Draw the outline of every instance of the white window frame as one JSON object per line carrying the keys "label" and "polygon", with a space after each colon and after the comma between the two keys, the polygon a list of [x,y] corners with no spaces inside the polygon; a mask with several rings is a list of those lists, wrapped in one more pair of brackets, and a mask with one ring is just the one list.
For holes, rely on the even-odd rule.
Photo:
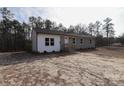
{"label": "white window frame", "polygon": [[[54,38],[51,38],[46,37],[45,40],[45,46],[53,46],[55,45],[55,41]],[[49,41],[46,40],[47,38],[48,40]],[[53,39],[53,41],[51,40]],[[53,44],[52,45],[52,43],[53,43]],[[49,45],[47,45],[47,44],[48,44]]]}

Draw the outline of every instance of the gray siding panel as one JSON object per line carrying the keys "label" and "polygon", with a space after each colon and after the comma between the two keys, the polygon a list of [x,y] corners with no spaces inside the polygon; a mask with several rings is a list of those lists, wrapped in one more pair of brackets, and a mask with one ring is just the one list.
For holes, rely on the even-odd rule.
{"label": "gray siding panel", "polygon": [[32,31],[32,51],[38,52],[37,51],[37,36],[35,31]]}
{"label": "gray siding panel", "polygon": [[60,48],[62,52],[64,49],[64,36],[62,34],[60,37]]}

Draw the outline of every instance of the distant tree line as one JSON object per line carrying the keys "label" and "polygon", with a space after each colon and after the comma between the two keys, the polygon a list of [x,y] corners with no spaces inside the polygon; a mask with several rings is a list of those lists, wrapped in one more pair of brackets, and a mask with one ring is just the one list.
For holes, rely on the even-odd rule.
{"label": "distant tree line", "polygon": [[45,20],[40,17],[35,17],[33,16],[29,17],[29,21],[28,23],[24,22],[20,22],[14,18],[14,14],[7,8],[0,8],[0,13],[1,17],[0,22],[0,51],[13,51],[24,50],[31,49],[31,35],[32,29],[36,28],[43,29],[47,29],[53,31],[61,31],[69,33],[76,33],[84,35],[90,35],[95,37],[96,39],[96,46],[104,46],[108,45],[109,46],[114,42],[116,41],[121,43],[124,44],[124,34],[121,36],[117,38],[114,38],[114,32],[115,34],[114,25],[112,22],[112,19],[108,17],[104,20],[102,21],[104,22],[97,21],[94,23],[92,23],[92,22],[87,25],[83,24],[78,24],[75,26],[70,25],[69,29],[62,25],[61,23],[57,25],[57,23],[52,21],[48,19]]}
{"label": "distant tree line", "polygon": [[116,39],[119,40],[116,42],[120,42],[123,46],[124,44],[124,33]]}
{"label": "distant tree line", "polygon": [[24,46],[25,42],[24,44],[25,40],[25,35],[24,31],[23,26],[21,23],[14,19],[13,20],[14,16],[7,8],[1,8],[0,11],[1,17],[2,17],[0,21],[0,50],[3,51],[15,50],[24,48],[25,44]]}

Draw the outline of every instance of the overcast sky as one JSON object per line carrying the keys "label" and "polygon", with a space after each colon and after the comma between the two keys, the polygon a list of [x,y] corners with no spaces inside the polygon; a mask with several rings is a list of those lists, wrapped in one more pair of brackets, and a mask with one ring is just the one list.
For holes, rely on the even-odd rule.
{"label": "overcast sky", "polygon": [[102,22],[103,22],[103,20],[107,17],[109,17],[113,19],[112,21],[115,25],[116,36],[120,35],[120,34],[124,33],[124,10],[123,6],[122,8],[106,8],[108,7],[104,8],[95,7],[83,8],[85,7],[79,8],[81,7],[77,8],[73,8],[75,7],[69,8],[60,8],[56,7],[52,8],[36,8],[38,7],[34,8],[25,8],[17,7],[19,8],[13,7],[15,8],[10,8],[10,10],[14,13],[16,18],[21,21],[25,21],[28,22],[28,17],[33,16],[40,16],[44,19],[49,19],[53,21],[56,21],[57,23],[61,23],[65,26],[68,27],[70,25],[75,25],[80,23],[88,25],[90,22],[94,22],[93,23],[98,20]]}

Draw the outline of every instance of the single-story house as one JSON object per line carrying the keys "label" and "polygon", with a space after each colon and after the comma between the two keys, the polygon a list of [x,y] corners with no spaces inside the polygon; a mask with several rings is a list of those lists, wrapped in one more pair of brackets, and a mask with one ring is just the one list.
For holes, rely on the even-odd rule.
{"label": "single-story house", "polygon": [[55,31],[43,29],[34,29],[32,32],[32,50],[36,52],[42,53],[47,52],[52,52],[67,51],[81,49],[95,48],[95,38],[92,36],[88,35],[84,35],[73,33],[63,32],[59,31]]}

